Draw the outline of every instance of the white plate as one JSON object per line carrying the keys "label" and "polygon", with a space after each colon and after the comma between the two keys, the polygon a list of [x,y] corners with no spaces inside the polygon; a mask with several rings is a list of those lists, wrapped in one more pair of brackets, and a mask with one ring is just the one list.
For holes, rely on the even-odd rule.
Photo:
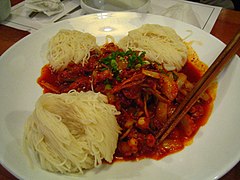
{"label": "white plate", "polygon": [[213,112],[207,124],[201,128],[194,140],[193,144],[187,147],[182,151],[158,161],[147,159],[136,162],[119,162],[112,165],[104,165],[99,168],[88,171],[82,176],[78,177],[67,176],[50,173],[41,169],[37,164],[32,168],[22,150],[23,125],[27,118],[33,110],[36,101],[43,91],[36,82],[42,67],[46,63],[45,56],[48,40],[61,29],[74,29],[91,33],[96,36],[99,44],[105,43],[105,35],[109,34],[113,36],[118,40],[122,36],[126,35],[129,30],[136,28],[146,23],[153,23],[170,26],[183,38],[191,34],[185,41],[196,40],[193,46],[203,61],[210,64],[220,52],[224,48],[224,44],[209,34],[193,26],[171,19],[155,15],[131,13],[105,13],[84,16],[55,24],[30,35],[17,43],[3,54],[0,61],[0,84],[1,88],[0,99],[0,163],[16,176],[22,179],[79,179],[83,178],[94,179],[164,179],[193,180],[212,179],[219,178],[235,165],[240,159],[240,142],[239,144],[240,133],[239,129],[240,125],[240,113],[239,109],[240,105],[240,97],[239,93],[240,85],[240,61],[239,57],[235,56],[232,62],[219,78],[219,87]]}

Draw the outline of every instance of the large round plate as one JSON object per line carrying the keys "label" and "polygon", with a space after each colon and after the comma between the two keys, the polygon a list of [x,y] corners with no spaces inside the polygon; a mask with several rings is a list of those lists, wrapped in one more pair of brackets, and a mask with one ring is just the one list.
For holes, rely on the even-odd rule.
{"label": "large round plate", "polygon": [[210,65],[211,63],[225,46],[223,43],[209,34],[193,26],[171,19],[160,16],[147,14],[127,13],[104,13],[84,16],[55,24],[28,36],[17,43],[1,56],[0,67],[0,84],[1,88],[0,97],[0,163],[16,176],[22,179],[77,179],[81,178],[96,179],[166,179],[193,180],[212,179],[219,178],[235,165],[240,159],[240,142],[239,144],[240,133],[239,129],[240,125],[240,113],[239,109],[240,105],[240,97],[239,93],[240,85],[240,61],[239,57],[235,56],[232,62],[224,71],[219,78],[219,87],[213,112],[207,124],[201,128],[194,139],[193,143],[182,151],[169,156],[158,161],[147,159],[136,162],[119,162],[112,165],[103,165],[100,167],[86,172],[83,176],[77,177],[61,175],[48,172],[43,170],[35,163],[33,168],[30,164],[22,149],[22,140],[24,123],[34,108],[35,102],[42,93],[42,89],[37,85],[36,80],[40,74],[41,67],[47,63],[45,58],[48,40],[61,29],[74,29],[91,33],[96,36],[99,44],[105,43],[105,36],[109,34],[115,37],[116,41],[121,37],[127,34],[128,31],[147,23],[152,23],[169,26],[175,29],[177,33],[187,41],[195,40],[193,46],[199,55],[202,61]]}

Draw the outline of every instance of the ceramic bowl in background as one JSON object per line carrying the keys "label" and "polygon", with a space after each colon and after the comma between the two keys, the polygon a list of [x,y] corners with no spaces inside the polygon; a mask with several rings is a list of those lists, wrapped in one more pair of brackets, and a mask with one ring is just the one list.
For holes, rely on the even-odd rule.
{"label": "ceramic bowl in background", "polygon": [[149,11],[150,3],[152,1],[148,0],[81,0],[81,5],[83,10],[87,13],[96,13],[110,11],[127,11],[131,12],[131,11],[135,12],[146,13]]}

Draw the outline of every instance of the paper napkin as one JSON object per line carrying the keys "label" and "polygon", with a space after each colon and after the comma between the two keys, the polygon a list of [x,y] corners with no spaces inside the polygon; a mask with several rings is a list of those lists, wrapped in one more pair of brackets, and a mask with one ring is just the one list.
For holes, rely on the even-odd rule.
{"label": "paper napkin", "polygon": [[59,0],[50,0],[52,1],[46,0],[25,0],[25,7],[26,7],[30,10],[34,12],[42,12],[47,15],[50,16],[57,14],[63,11],[64,9],[64,4]]}

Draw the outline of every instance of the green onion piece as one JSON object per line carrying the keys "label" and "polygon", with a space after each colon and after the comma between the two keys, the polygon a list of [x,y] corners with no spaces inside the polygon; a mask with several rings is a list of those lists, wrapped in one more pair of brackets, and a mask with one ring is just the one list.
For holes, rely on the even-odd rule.
{"label": "green onion piece", "polygon": [[116,72],[118,69],[118,65],[115,59],[112,59],[111,61],[111,65],[113,72]]}
{"label": "green onion piece", "polygon": [[105,86],[105,90],[109,90],[113,88],[112,87],[111,84],[106,84]]}

